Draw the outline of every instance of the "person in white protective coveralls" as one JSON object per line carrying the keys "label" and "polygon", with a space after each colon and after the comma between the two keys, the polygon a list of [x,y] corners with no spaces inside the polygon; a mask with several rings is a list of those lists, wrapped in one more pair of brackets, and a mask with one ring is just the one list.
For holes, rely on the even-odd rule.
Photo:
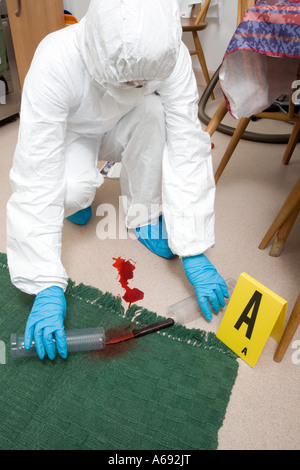
{"label": "person in white protective coveralls", "polygon": [[[67,307],[64,293],[67,286],[68,277],[61,261],[62,228],[66,217],[74,223],[85,224],[91,216],[91,202],[104,180],[97,167],[98,154],[104,160],[122,160],[120,180],[122,195],[126,197],[126,226],[136,230],[137,237],[153,252],[167,258],[181,256],[186,275],[194,287],[202,310],[209,321],[212,317],[209,301],[217,313],[228,295],[226,283],[203,253],[214,244],[214,205],[215,187],[212,166],[210,136],[201,129],[198,117],[198,95],[189,52],[181,40],[181,30],[177,0],[92,0],[86,16],[77,24],[48,35],[39,45],[26,78],[23,90],[18,142],[10,175],[13,192],[7,206],[7,256],[12,283],[22,291],[36,296],[26,326],[24,344],[28,350],[34,338],[38,355],[42,359],[46,352],[51,360],[55,355],[54,335],[59,354],[65,359],[67,350],[64,322]],[[136,208],[142,204],[146,209],[136,223]]]}

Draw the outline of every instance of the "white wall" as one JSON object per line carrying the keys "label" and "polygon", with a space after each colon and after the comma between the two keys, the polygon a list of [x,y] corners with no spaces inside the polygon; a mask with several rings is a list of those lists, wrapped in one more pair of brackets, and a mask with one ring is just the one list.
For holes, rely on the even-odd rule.
{"label": "white wall", "polygon": [[[220,64],[228,44],[236,28],[237,6],[238,0],[223,0],[223,15],[221,23],[215,18],[208,18],[207,20],[209,24],[205,30],[199,33],[199,35],[206,59],[208,68],[209,71],[214,72]],[[72,12],[79,21],[85,14],[91,1],[89,0],[64,0],[64,8]],[[189,33],[183,33],[183,40],[187,45],[189,49],[193,49],[193,42]],[[195,68],[200,68],[199,63],[196,57],[193,57],[193,64]]]}
{"label": "white wall", "polygon": [[[223,16],[220,24],[218,18],[207,18],[208,25],[206,29],[199,32],[199,36],[203,49],[209,71],[213,72],[217,69],[221,62],[227,47],[236,28],[237,16],[237,6],[238,0],[223,0]],[[194,50],[193,40],[191,38],[191,33],[183,33],[183,40],[189,48]],[[194,55],[193,60],[193,64],[195,68],[200,68],[198,59]]]}

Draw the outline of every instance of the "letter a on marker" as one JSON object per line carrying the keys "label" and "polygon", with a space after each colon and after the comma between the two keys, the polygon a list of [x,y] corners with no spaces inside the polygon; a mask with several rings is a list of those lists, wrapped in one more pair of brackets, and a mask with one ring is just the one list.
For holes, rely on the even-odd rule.
{"label": "letter a on marker", "polygon": [[287,305],[287,301],[250,276],[246,273],[242,273],[239,278],[226,310],[223,318],[216,335],[221,341],[252,367],[254,367],[269,336],[272,336],[275,340],[279,342],[283,334]]}
{"label": "letter a on marker", "polygon": [[[246,337],[250,340],[252,335],[259,307],[261,301],[262,295],[260,292],[256,291],[255,292],[247,305],[242,313],[240,317],[234,326],[238,331],[243,323],[245,323],[248,325],[247,331],[246,333]],[[249,318],[248,314],[250,311],[253,306],[253,312],[251,316]]]}

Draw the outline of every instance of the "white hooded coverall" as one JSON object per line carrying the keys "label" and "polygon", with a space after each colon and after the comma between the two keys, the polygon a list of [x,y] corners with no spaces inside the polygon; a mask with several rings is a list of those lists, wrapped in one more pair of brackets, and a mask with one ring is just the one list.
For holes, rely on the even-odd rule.
{"label": "white hooded coverall", "polygon": [[[10,176],[13,192],[7,206],[7,256],[12,284],[26,293],[35,294],[51,286],[67,287],[68,276],[61,262],[61,247],[64,218],[90,205],[103,180],[97,168],[99,152],[101,160],[122,160],[121,186],[122,194],[127,197],[128,208],[126,223],[128,227],[134,227],[134,205],[142,204],[149,208],[148,215],[138,225],[146,225],[157,220],[158,213],[151,213],[151,204],[160,205],[165,219],[171,251],[180,256],[192,256],[202,253],[214,244],[214,201],[215,189],[211,158],[210,136],[202,130],[198,118],[198,95],[189,52],[182,42],[177,0],[92,0],[86,16],[77,24],[48,35],[39,45],[24,84],[21,109],[19,135]],[[117,86],[133,81],[143,82],[143,88]]]}

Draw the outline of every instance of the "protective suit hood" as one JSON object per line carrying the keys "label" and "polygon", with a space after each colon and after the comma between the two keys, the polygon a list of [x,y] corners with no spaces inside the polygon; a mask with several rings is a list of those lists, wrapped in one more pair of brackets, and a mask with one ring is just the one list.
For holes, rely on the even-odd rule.
{"label": "protective suit hood", "polygon": [[89,73],[97,82],[103,86],[107,83],[114,85],[134,81],[163,81],[171,74],[175,66],[179,52],[182,32],[177,0],[92,0],[86,16],[82,19],[78,26],[78,36],[80,53]]}

